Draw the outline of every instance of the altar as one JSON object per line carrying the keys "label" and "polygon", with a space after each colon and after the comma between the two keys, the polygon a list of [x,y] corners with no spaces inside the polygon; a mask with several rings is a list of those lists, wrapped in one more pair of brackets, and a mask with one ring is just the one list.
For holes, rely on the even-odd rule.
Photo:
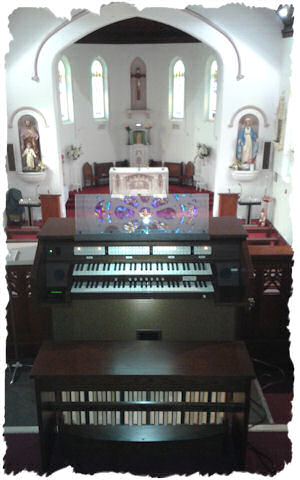
{"label": "altar", "polygon": [[168,168],[164,167],[155,167],[151,168],[147,167],[141,168],[130,167],[122,168],[112,167],[109,172],[109,180],[110,194],[113,196],[133,196],[137,195],[150,196],[164,197],[168,195],[169,175]]}

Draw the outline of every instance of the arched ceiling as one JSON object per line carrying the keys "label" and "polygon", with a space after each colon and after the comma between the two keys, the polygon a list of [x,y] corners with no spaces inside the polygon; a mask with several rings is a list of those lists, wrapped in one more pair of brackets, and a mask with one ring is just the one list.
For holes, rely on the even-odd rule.
{"label": "arched ceiling", "polygon": [[164,23],[139,17],[135,17],[116,22],[101,28],[87,35],[76,42],[77,43],[94,44],[147,44],[170,43],[200,43],[200,40],[178,29]]}

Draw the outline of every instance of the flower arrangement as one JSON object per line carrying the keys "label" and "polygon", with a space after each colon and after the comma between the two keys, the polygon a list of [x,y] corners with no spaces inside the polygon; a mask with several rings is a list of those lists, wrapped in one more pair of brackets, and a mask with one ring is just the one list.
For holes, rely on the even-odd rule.
{"label": "flower arrangement", "polygon": [[127,131],[128,132],[132,131],[131,130],[131,126],[130,128],[129,124],[125,124],[124,127]]}
{"label": "flower arrangement", "polygon": [[205,144],[197,143],[197,156],[198,156],[202,159],[203,159],[209,156],[210,152],[210,150]]}
{"label": "flower arrangement", "polygon": [[75,160],[79,158],[83,152],[82,151],[82,147],[81,145],[77,146],[71,145],[67,150],[66,155],[67,153],[67,157],[71,160]]}

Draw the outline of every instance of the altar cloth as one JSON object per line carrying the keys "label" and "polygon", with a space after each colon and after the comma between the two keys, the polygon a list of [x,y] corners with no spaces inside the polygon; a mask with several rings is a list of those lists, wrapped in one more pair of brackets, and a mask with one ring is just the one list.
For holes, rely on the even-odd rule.
{"label": "altar cloth", "polygon": [[117,197],[141,195],[146,196],[151,196],[164,197],[168,195],[169,175],[168,167],[143,167],[139,168],[135,167],[128,167],[122,168],[112,167],[109,172],[109,180],[110,194]]}

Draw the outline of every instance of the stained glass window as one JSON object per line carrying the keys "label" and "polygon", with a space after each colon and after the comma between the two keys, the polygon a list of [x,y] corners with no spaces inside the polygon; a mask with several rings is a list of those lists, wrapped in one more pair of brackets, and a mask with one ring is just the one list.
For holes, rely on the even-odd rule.
{"label": "stained glass window", "polygon": [[93,61],[91,68],[92,82],[92,95],[93,113],[93,117],[97,119],[104,119],[106,116],[105,93],[105,71],[104,67],[102,63],[99,59]]}
{"label": "stained glass window", "polygon": [[64,123],[65,122],[73,121],[73,104],[72,91],[71,72],[70,67],[66,58],[62,58],[58,63],[58,84],[60,105],[61,119]]}
{"label": "stained glass window", "polygon": [[173,66],[172,79],[172,119],[184,119],[184,111],[185,89],[185,68],[182,60],[177,60]]}
{"label": "stained glass window", "polygon": [[214,120],[216,115],[217,99],[217,95],[218,73],[218,66],[216,60],[215,60],[211,62],[210,71],[209,92],[209,99],[208,116],[209,120]]}

